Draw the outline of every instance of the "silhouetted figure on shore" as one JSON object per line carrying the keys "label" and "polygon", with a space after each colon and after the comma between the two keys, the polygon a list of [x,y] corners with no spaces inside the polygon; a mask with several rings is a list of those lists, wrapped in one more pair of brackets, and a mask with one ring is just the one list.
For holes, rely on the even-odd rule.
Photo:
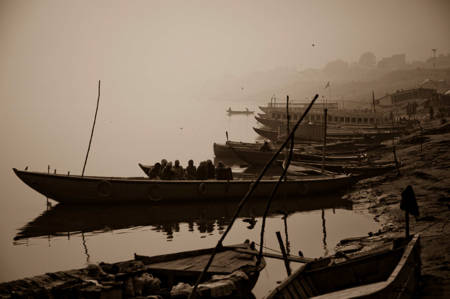
{"label": "silhouetted figure on shore", "polygon": [[188,165],[185,172],[186,174],[186,178],[192,180],[196,179],[197,177],[197,170],[195,166],[194,167],[194,162],[192,159],[188,161]]}

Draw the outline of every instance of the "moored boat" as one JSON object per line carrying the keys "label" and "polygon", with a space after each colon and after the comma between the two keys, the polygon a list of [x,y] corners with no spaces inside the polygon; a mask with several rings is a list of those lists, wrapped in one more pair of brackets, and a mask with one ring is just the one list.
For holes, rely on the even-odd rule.
{"label": "moored boat", "polygon": [[[73,204],[81,203],[98,204],[144,202],[153,202],[157,201],[172,202],[191,200],[216,200],[220,199],[233,200],[241,199],[247,192],[254,181],[253,179],[231,180],[151,180],[147,178],[105,177],[56,174],[50,174],[42,172],[23,171],[13,168],[16,175],[26,184],[33,189],[47,197],[62,203]],[[277,195],[281,196],[294,197],[307,194],[317,194],[324,193],[334,190],[344,189],[354,183],[358,179],[350,175],[338,175],[326,177],[305,176],[300,179],[289,180],[280,185]],[[256,188],[252,196],[256,198],[265,198],[269,195],[279,178],[262,180]]]}
{"label": "moored boat", "polygon": [[[391,133],[382,135],[376,134],[357,134],[349,132],[347,133],[339,133],[335,134],[331,133],[327,133],[327,140],[333,142],[340,141],[363,142],[369,139],[371,141],[375,141],[375,137],[381,136],[385,138],[393,135],[389,134]],[[253,127],[254,131],[263,138],[268,139],[274,142],[277,142],[285,137],[283,134],[280,135],[278,130],[259,128]],[[296,142],[304,142],[309,140],[312,141],[320,141],[324,134],[320,133],[321,138],[314,138],[306,139],[302,137],[295,136]]]}
{"label": "moored boat", "polygon": [[301,267],[286,279],[268,295],[265,299],[287,298],[411,298],[418,285],[421,265],[420,256],[420,236],[416,235],[409,240],[398,239],[393,242],[390,248],[368,252],[351,256],[344,256],[340,258],[332,258],[324,265],[324,260],[311,262]]}
{"label": "moored boat", "polygon": [[[215,248],[208,248],[149,257],[136,255],[133,260],[114,263],[101,263],[97,265],[91,265],[87,268],[51,273],[0,284],[0,297],[7,298],[125,298],[144,296],[160,296],[164,298],[187,298],[192,290],[192,286],[200,275]],[[197,290],[197,298],[209,298],[213,295],[222,298],[252,298],[251,291],[257,280],[260,272],[265,266],[264,258],[259,265],[255,256],[257,252],[249,242],[230,246],[223,246],[217,250],[217,254]]]}
{"label": "moored boat", "polygon": [[[220,154],[224,154],[229,153],[224,157],[229,157],[233,154],[234,156],[250,165],[265,165],[272,157],[275,151],[262,151],[258,149],[254,148],[246,147],[234,147],[230,145],[223,145],[214,143],[214,150],[216,157],[221,158]],[[325,155],[325,161],[332,162],[357,162],[365,159],[360,155]],[[311,154],[296,150],[293,154],[292,159],[294,161],[322,161],[322,155],[318,154]],[[280,153],[278,157],[280,160],[284,159],[284,153]]]}
{"label": "moored boat", "polygon": [[[391,131],[401,131],[405,129],[405,125],[394,125],[390,124],[380,125],[359,124],[341,123],[332,123],[327,123],[327,126],[332,129],[355,130],[362,129],[370,132]],[[258,122],[267,127],[274,130],[283,129],[285,130],[287,122],[286,120],[278,119],[271,118],[266,115],[262,116],[258,115],[254,117]],[[314,120],[314,125],[321,126],[323,125],[323,121]],[[295,125],[295,121],[290,121],[289,123],[291,127]]]}
{"label": "moored boat", "polygon": [[392,163],[363,163],[359,164],[349,163],[328,162],[324,163],[318,162],[307,162],[309,161],[297,162],[294,161],[290,163],[294,166],[301,166],[312,167],[318,169],[324,168],[325,170],[340,173],[348,173],[357,174],[361,177],[368,177],[380,175],[395,169],[397,167]]}

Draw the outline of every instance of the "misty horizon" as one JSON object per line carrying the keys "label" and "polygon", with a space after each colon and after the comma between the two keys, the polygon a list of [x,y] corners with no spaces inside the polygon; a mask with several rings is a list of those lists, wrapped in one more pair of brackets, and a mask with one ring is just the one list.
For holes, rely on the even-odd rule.
{"label": "misty horizon", "polygon": [[187,94],[213,82],[281,68],[301,70],[323,68],[329,61],[342,60],[350,63],[357,62],[361,54],[368,51],[374,53],[377,60],[397,54],[405,54],[408,62],[428,60],[432,55],[431,48],[437,48],[437,55],[450,53],[450,43],[448,36],[450,25],[449,19],[450,3],[446,1],[338,1],[286,1],[281,3],[228,1],[224,2],[195,1],[181,2],[140,1],[129,3],[111,1],[83,2],[33,1],[2,1],[0,5],[0,38],[2,45],[0,61],[3,66],[0,75],[2,98],[8,98],[10,88],[18,89],[17,80],[33,84],[54,84],[61,80],[95,83],[98,79],[131,88],[144,89],[151,93],[166,93],[171,90],[184,90]]}

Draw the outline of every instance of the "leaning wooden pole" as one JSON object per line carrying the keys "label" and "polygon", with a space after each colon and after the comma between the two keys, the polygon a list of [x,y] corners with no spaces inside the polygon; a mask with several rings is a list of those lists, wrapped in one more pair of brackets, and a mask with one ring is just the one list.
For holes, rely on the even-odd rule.
{"label": "leaning wooden pole", "polygon": [[316,94],[311,102],[305,111],[303,115],[298,121],[289,135],[280,147],[272,157],[267,163],[264,168],[259,175],[256,181],[252,184],[250,188],[245,195],[240,201],[236,210],[226,230],[222,235],[212,253],[210,258],[207,263],[205,267],[199,276],[189,296],[189,299],[195,298],[198,285],[202,280],[209,268],[212,263],[213,259],[216,254],[218,249],[222,247],[222,243],[225,238],[236,220],[245,204],[253,193],[257,186],[259,182],[267,171],[272,163],[288,143],[291,138],[293,138],[295,132],[312,106],[318,98],[318,94]]}
{"label": "leaning wooden pole", "polygon": [[88,157],[90,150],[91,145],[94,131],[95,127],[98,110],[100,97],[100,92],[101,82],[99,79],[98,84],[98,95],[96,109],[93,124],[90,137],[88,148],[85,159],[82,172],[82,176],[84,176],[85,168],[87,163]]}
{"label": "leaning wooden pole", "polygon": [[288,258],[283,242],[281,235],[282,234],[278,231],[277,230],[276,234],[283,257],[285,265],[286,271],[287,271],[287,275],[290,276],[292,272],[290,266]]}
{"label": "leaning wooden pole", "polygon": [[327,129],[327,108],[324,108],[324,128],[323,135],[324,133],[323,140],[323,144],[322,161],[322,166],[321,170],[323,174],[324,171],[325,157],[326,151],[326,147]]}
{"label": "leaning wooden pole", "polygon": [[[286,124],[287,134],[285,135],[289,135],[290,131],[290,123],[289,106],[289,95],[287,95],[286,102],[286,116],[287,126]],[[284,162],[285,166],[287,161],[288,155],[289,152],[287,147],[286,146],[285,153],[285,158]]]}
{"label": "leaning wooden pole", "polygon": [[287,129],[287,135],[289,135],[290,131],[290,126],[289,121],[290,123],[289,107],[289,95],[287,95],[286,104],[286,113]]}

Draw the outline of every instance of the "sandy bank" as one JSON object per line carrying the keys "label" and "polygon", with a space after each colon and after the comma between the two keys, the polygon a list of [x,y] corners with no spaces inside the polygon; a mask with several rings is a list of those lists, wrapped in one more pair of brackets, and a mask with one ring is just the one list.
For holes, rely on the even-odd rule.
{"label": "sandy bank", "polygon": [[[369,212],[382,225],[382,229],[371,236],[351,242],[352,246],[368,248],[377,243],[395,236],[403,235],[405,222],[404,212],[400,210],[401,192],[410,184],[414,189],[419,207],[420,214],[418,218],[410,217],[410,227],[411,233],[420,233],[422,237],[422,280],[419,294],[419,298],[450,298],[450,203],[449,199],[450,189],[450,124],[442,125],[438,120],[424,124],[422,133],[407,136],[396,142],[397,155],[402,164],[399,177],[396,170],[385,175],[367,179],[359,182],[348,196],[354,203],[354,209],[363,213]],[[383,160],[393,160],[393,151],[387,151],[381,154]]]}

